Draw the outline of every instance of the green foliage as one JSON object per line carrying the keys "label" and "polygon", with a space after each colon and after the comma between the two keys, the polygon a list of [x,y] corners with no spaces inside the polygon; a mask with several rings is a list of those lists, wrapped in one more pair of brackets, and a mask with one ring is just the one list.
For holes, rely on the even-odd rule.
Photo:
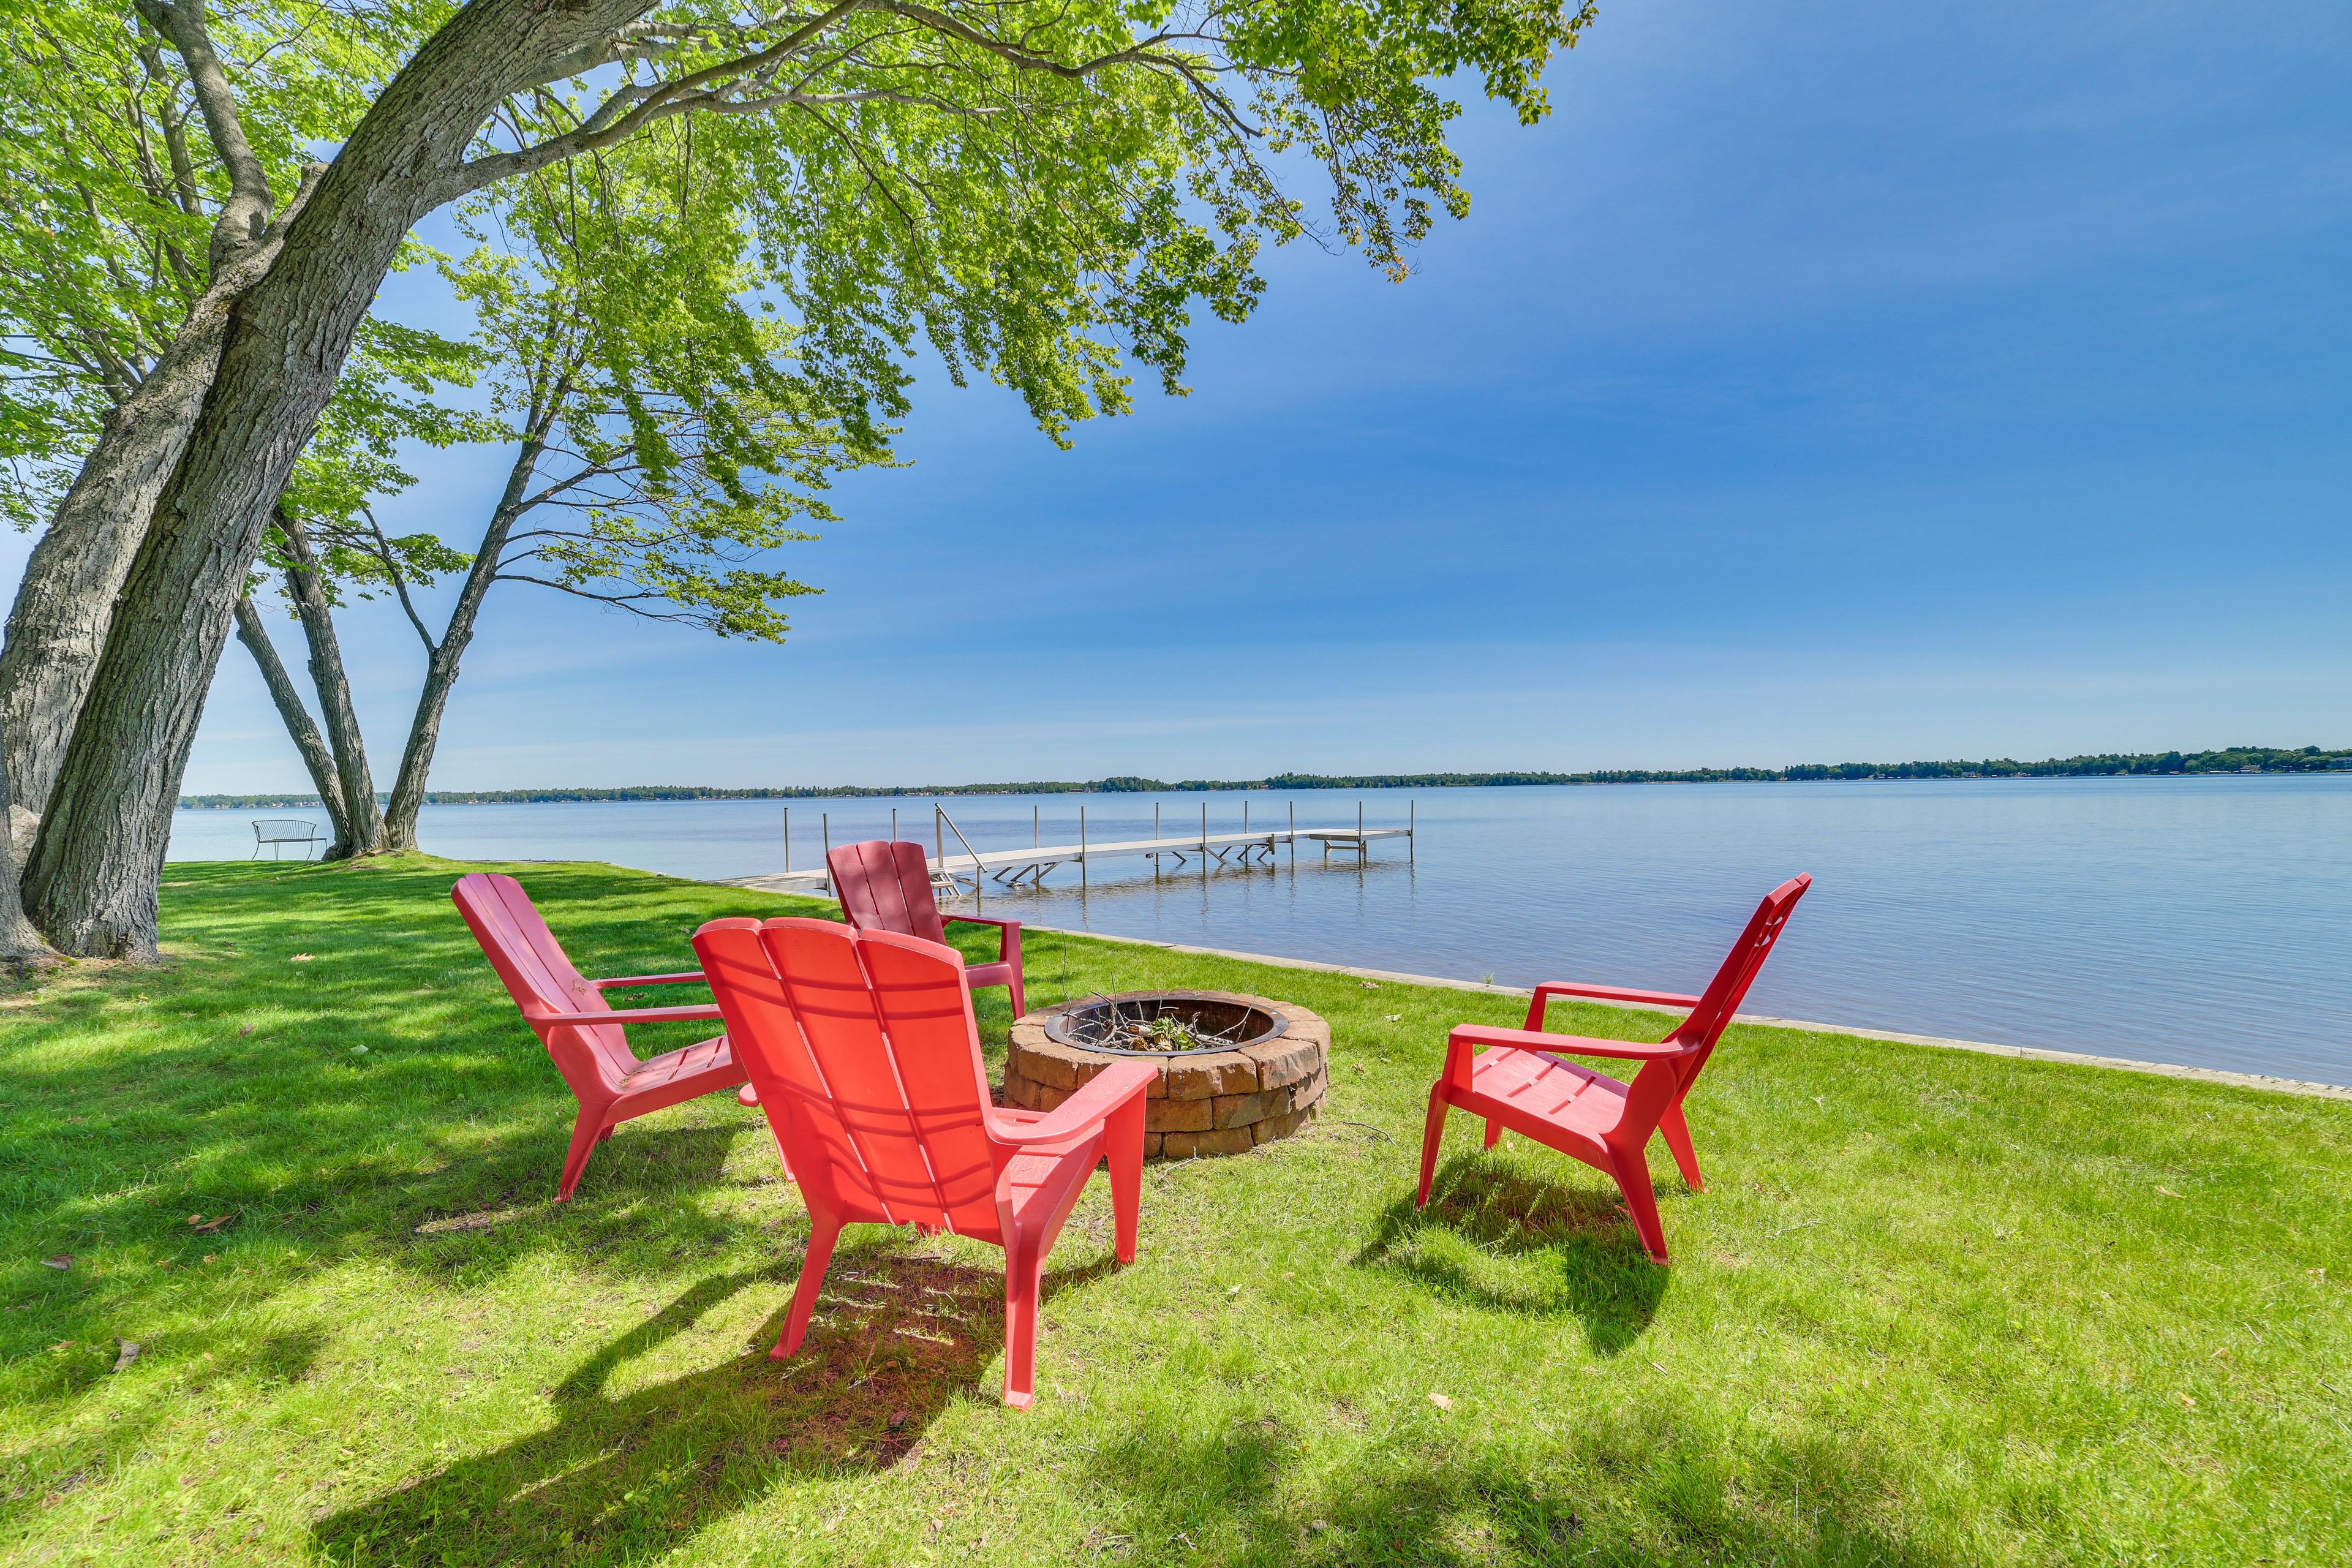
{"label": "green foliage", "polygon": [[497,578],[536,583],[649,617],[692,624],[723,636],[782,641],[790,626],[781,602],[818,591],[783,573],[746,563],[776,546],[816,538],[797,524],[837,520],[820,495],[839,469],[890,461],[886,430],[832,417],[793,353],[799,331],[754,306],[766,285],[736,216],[739,193],[724,163],[698,149],[688,125],[666,123],[617,148],[510,182],[465,206],[459,219],[478,247],[442,270],[478,316],[478,354],[489,367],[490,405],[520,446],[508,498],[494,521]]}
{"label": "green foliage", "polygon": [[[0,518],[22,530],[45,523],[110,410],[146,377],[207,282],[208,233],[230,184],[175,52],[124,3],[0,0],[0,184],[9,191],[10,220],[0,227]],[[207,7],[210,33],[236,92],[243,129],[281,199],[296,190],[300,167],[317,147],[341,140],[400,58],[448,12],[446,4],[375,4],[325,10],[303,0],[233,1]]]}
{"label": "green foliage", "polygon": [[[1365,0],[941,4],[878,0],[754,19],[693,1],[660,6],[511,98],[483,126],[470,178],[489,187],[469,216],[509,241],[456,268],[493,344],[509,352],[506,412],[548,414],[584,473],[613,484],[593,499],[563,495],[586,523],[537,535],[535,581],[739,636],[782,636],[780,603],[805,587],[740,564],[746,553],[800,538],[792,520],[829,516],[812,496],[832,468],[886,459],[887,424],[908,409],[906,354],[927,342],[958,381],[982,374],[1020,392],[1040,426],[1059,442],[1076,420],[1129,407],[1129,361],[1179,393],[1192,310],[1242,321],[1259,298],[1258,248],[1308,235],[1357,247],[1396,277],[1438,213],[1468,210],[1444,131],[1459,109],[1443,85],[1473,77],[1531,121],[1547,110],[1537,76],[1592,17],[1551,0]],[[0,421],[0,458],[16,465],[11,515],[37,520],[110,405],[136,384],[204,281],[195,258],[226,184],[173,52],[126,9],[92,0],[61,9],[5,0],[5,16],[25,19],[6,60],[11,156],[42,221],[16,226],[6,256],[38,284],[0,323],[0,338],[26,342]],[[402,60],[451,13],[437,2],[332,7],[261,0],[209,12],[244,123],[282,201],[304,155],[341,139]],[[329,538],[330,566],[379,584],[454,568],[423,543],[376,537],[365,500],[409,482],[391,454],[396,441],[478,438],[447,413],[381,394],[432,358],[431,378],[464,380],[471,367],[376,328],[295,484],[295,503]],[[1307,170],[1328,182],[1324,220],[1283,184]]]}
{"label": "green foliage", "polygon": [[[1710,1191],[1687,1193],[1661,1150],[1653,1169],[1675,1266],[1643,1259],[1606,1177],[1512,1137],[1484,1153],[1475,1123],[1454,1118],[1430,1207],[1410,1205],[1426,1091],[1454,1023],[1516,1024],[1525,1002],[1032,932],[1032,994],[1223,988],[1296,1000],[1333,1025],[1330,1110],[1305,1134],[1245,1156],[1147,1167],[1138,1262],[1111,1263],[1106,1182],[1091,1183],[1046,1267],[1038,1407],[1001,1410],[1002,1254],[968,1240],[856,1226],[845,1237],[801,1357],[768,1361],[808,1229],[762,1119],[722,1092],[626,1124],[597,1152],[572,1203],[551,1202],[574,1104],[446,900],[454,863],[404,857],[325,868],[174,864],[163,891],[168,969],[72,967],[13,997],[0,1019],[0,1556],[13,1562],[568,1565],[1026,1562],[1073,1564],[1763,1564],[2325,1563],[2352,1556],[2346,1495],[2352,1106],[2126,1073],[1747,1026],[1727,1034],[1688,1105]],[[673,972],[701,921],[825,906],[600,867],[514,866],[588,974]],[[1658,1015],[1560,1005],[1553,1026],[1611,1038],[1657,1039]],[[974,996],[992,1063],[1010,1023],[1000,991]],[[648,1054],[697,1037],[688,1024],[632,1030]]]}
{"label": "green foliage", "polygon": [[[686,5],[661,9],[614,51],[625,85],[515,100],[490,142],[530,163],[539,148],[594,147],[690,110],[694,155],[725,170],[778,306],[806,329],[799,347],[809,384],[856,436],[906,411],[904,353],[927,342],[958,381],[980,373],[1020,392],[1040,427],[1060,441],[1076,420],[1129,408],[1129,360],[1179,392],[1192,308],[1239,321],[1259,298],[1258,248],[1311,234],[1360,248],[1397,276],[1438,211],[1467,211],[1444,130],[1459,107],[1435,85],[1470,74],[1531,120],[1546,110],[1535,77],[1591,17],[1548,0],[1461,0],[1445,5],[1330,0],[1277,6],[1255,0],[969,3],[874,0],[744,27]],[[1327,178],[1328,220],[1315,221],[1279,177],[1313,169]]]}

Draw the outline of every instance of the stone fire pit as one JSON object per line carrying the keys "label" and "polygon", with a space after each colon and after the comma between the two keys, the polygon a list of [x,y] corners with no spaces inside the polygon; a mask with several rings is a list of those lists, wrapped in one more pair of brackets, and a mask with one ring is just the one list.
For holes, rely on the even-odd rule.
{"label": "stone fire pit", "polygon": [[[1294,1133],[1315,1119],[1328,1089],[1329,1027],[1319,1016],[1299,1006],[1257,996],[1219,992],[1140,992],[1087,997],[1027,1014],[1012,1027],[1004,1086],[1006,1101],[1032,1110],[1051,1111],[1116,1059],[1152,1060],[1160,1069],[1146,1102],[1146,1157],[1182,1158],[1238,1153]],[[1223,1037],[1203,1048],[1175,1050],[1123,1049],[1082,1042],[1126,1034],[1117,1024],[1164,1017],[1201,1035]]]}

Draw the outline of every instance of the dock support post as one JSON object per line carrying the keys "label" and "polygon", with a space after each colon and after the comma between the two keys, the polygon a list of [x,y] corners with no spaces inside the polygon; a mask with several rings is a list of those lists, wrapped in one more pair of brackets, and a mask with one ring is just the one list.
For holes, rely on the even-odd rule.
{"label": "dock support post", "polygon": [[898,809],[894,807],[891,811],[891,839],[895,842],[898,839]]}
{"label": "dock support post", "polygon": [[1208,853],[1206,842],[1208,806],[1204,796],[1202,805],[1201,840],[1200,844],[1201,868],[1202,879],[1205,885],[1208,878]]}
{"label": "dock support post", "polygon": [[829,814],[821,813],[821,828],[824,850],[825,856],[828,889],[830,891],[830,857]]}
{"label": "dock support post", "polygon": [[784,837],[784,870],[788,876],[791,872],[791,846],[790,808],[786,805],[783,809]]}
{"label": "dock support post", "polygon": [[1080,853],[1079,858],[1081,867],[1082,889],[1085,888],[1087,879],[1086,809],[1082,804],[1079,809]]}
{"label": "dock support post", "polygon": [[[944,872],[943,827],[942,824],[943,807],[935,804],[935,865],[940,871]],[[894,809],[894,829],[896,813]]]}
{"label": "dock support post", "polygon": [[1290,832],[1289,847],[1291,863],[1295,870],[1296,850],[1296,805],[1295,800],[1288,803],[1288,816]]}
{"label": "dock support post", "polygon": [[1363,804],[1360,799],[1358,811],[1359,820],[1359,833],[1357,847],[1359,857],[1360,868],[1368,860],[1368,844],[1364,837],[1364,812]]}

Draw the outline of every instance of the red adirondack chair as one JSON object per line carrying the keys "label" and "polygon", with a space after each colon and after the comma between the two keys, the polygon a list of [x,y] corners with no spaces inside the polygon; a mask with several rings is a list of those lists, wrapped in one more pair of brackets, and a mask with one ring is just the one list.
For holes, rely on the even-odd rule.
{"label": "red adirondack chair", "polygon": [[703,982],[699,972],[589,981],[573,966],[518,881],[502,874],[471,873],[457,880],[450,895],[496,970],[579,1101],[579,1115],[558,1190],[558,1201],[569,1201],[595,1146],[621,1122],[712,1090],[741,1084],[747,1077],[724,1035],[641,1061],[627,1045],[625,1025],[720,1018],[716,1004],[615,1011],[601,994],[605,988]]}
{"label": "red adirondack chair", "polygon": [[1098,1162],[1108,1159],[1118,1259],[1130,1263],[1136,1255],[1146,1090],[1157,1074],[1150,1063],[1115,1061],[1050,1114],[993,1107],[961,954],[946,945],[881,931],[853,931],[834,921],[781,918],[761,925],[748,919],[717,920],[698,931],[694,945],[813,1217],[807,1253],[774,1359],[797,1353],[836,1240],[846,1223],[908,1225],[988,1240],[1006,1251],[1005,1404],[1019,1409],[1032,1405],[1041,1264]]}
{"label": "red adirondack chair", "polygon": [[[859,930],[891,931],[945,945],[943,923],[932,889],[929,859],[919,843],[868,840],[831,849],[827,858],[829,879],[851,925]],[[1021,950],[1021,922],[958,914],[945,919],[996,926],[1000,931],[999,962],[967,966],[967,984],[973,988],[1006,986],[1016,1019],[1026,1012]]]}
{"label": "red adirondack chair", "polygon": [[[1812,879],[1801,874],[1768,893],[1703,996],[1554,983],[1537,986],[1524,1029],[1462,1025],[1450,1032],[1444,1069],[1431,1092],[1416,1205],[1428,1202],[1446,1117],[1456,1107],[1486,1119],[1485,1147],[1492,1149],[1506,1128],[1591,1165],[1616,1179],[1650,1257],[1662,1266],[1669,1260],[1644,1152],[1654,1132],[1662,1132],[1691,1191],[1706,1190],[1681,1104]],[[1542,1032],[1546,1006],[1554,994],[1689,1008],[1689,1016],[1659,1045],[1645,1045]],[[1632,1086],[1564,1059],[1559,1053],[1620,1058],[1643,1063]]]}

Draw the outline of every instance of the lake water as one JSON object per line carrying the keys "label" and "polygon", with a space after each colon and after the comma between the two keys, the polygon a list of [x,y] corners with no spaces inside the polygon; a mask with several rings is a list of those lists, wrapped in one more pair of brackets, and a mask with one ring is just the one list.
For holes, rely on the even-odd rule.
{"label": "lake water", "polygon": [[[1157,803],[1169,836],[1197,829],[1205,802],[1212,832],[1256,826],[1353,826],[1360,799],[1367,826],[1403,826],[1411,799],[1418,838],[1378,843],[1369,863],[1280,849],[1272,867],[1153,874],[1141,858],[1062,868],[1041,889],[987,892],[984,912],[1123,935],[1519,985],[1556,977],[1685,992],[1702,986],[1763,891],[1799,870],[1817,879],[1748,1001],[1749,1010],[1853,1026],[2159,1060],[2345,1084],[2352,1071],[2352,775],[1528,787],[1402,792],[952,797],[946,809],[980,850],[1030,845],[1034,808],[1045,844],[1075,842],[1083,805],[1090,841],[1150,837]],[[894,805],[905,837],[932,842],[929,801],[866,799],[428,806],[419,826],[425,848],[456,858],[595,859],[710,879],[782,870],[788,803],[795,868],[821,864],[820,816],[835,844],[887,835]],[[250,812],[179,812],[173,858],[240,858],[251,849]]]}

